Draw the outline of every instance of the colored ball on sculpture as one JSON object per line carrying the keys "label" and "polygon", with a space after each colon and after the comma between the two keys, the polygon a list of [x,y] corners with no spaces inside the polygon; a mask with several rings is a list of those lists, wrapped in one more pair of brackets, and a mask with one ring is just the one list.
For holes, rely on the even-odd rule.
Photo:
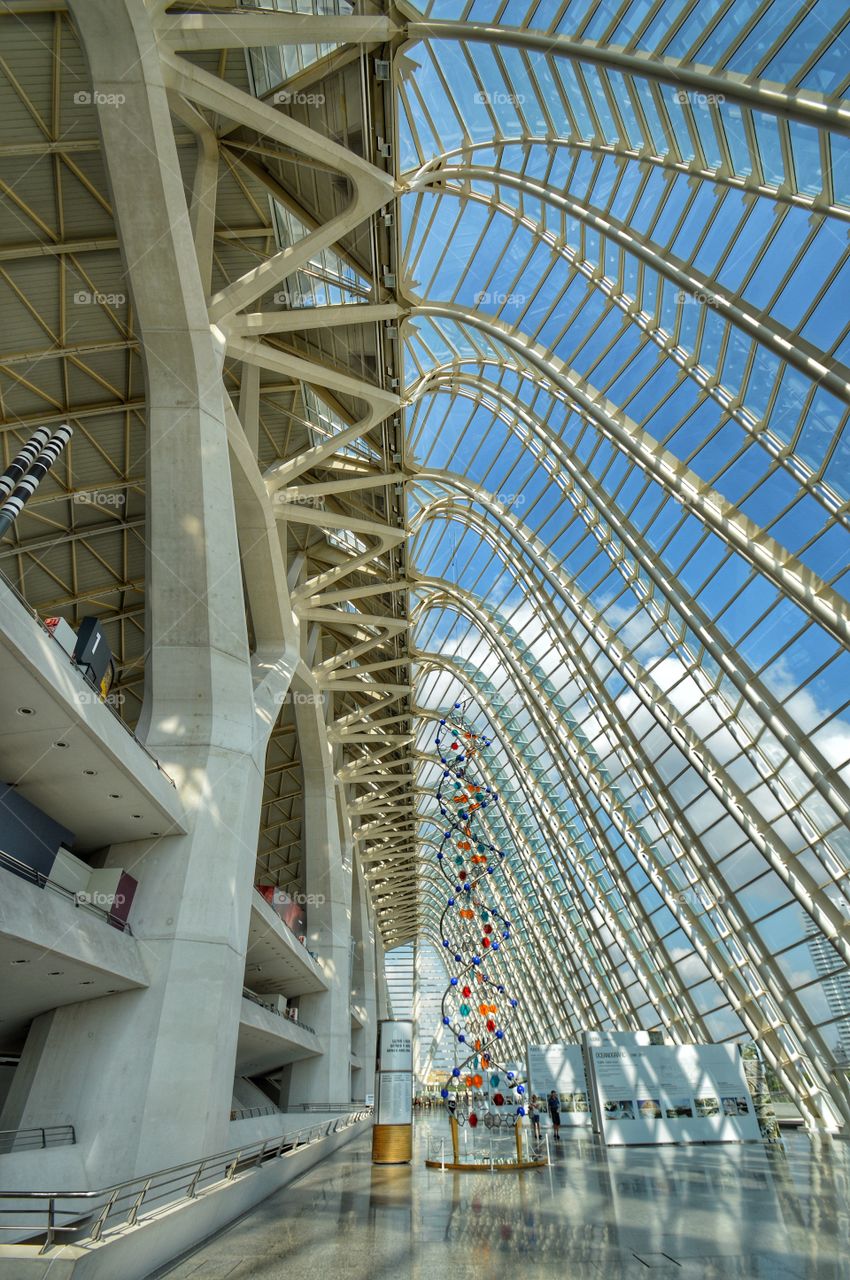
{"label": "colored ball on sculpture", "polygon": [[466,984],[462,989],[462,996],[466,997],[470,996],[471,992],[471,988]]}
{"label": "colored ball on sculpture", "polygon": [[489,948],[491,944],[490,939],[486,937],[482,937],[482,946],[485,948]]}
{"label": "colored ball on sculpture", "polygon": [[500,1106],[503,1105],[505,1100],[503,1094],[498,1092],[493,1095],[493,1101],[496,1106]]}
{"label": "colored ball on sculpture", "polygon": [[444,1100],[449,1097],[449,1091],[446,1087],[441,1090],[441,1096]]}
{"label": "colored ball on sculpture", "polygon": [[495,1023],[492,1019],[488,1019],[486,1023],[487,1030],[492,1033],[496,1028]]}
{"label": "colored ball on sculpture", "polygon": [[450,979],[450,985],[455,986],[458,984],[458,980],[455,976]]}
{"label": "colored ball on sculpture", "polygon": [[504,1034],[502,1030],[496,1030],[495,1033],[496,1038],[501,1040],[502,1039]]}
{"label": "colored ball on sculpture", "polygon": [[473,1128],[477,1126],[478,1122],[478,1116],[474,1113],[470,1113],[468,1119],[469,1126]]}
{"label": "colored ball on sculpture", "polygon": [[444,1016],[442,1020],[443,1021],[443,1025],[447,1025],[446,1026],[450,1025],[450,1019],[446,1016]]}
{"label": "colored ball on sculpture", "polygon": [[488,1006],[485,1004],[480,1004],[478,1010],[481,1015],[484,1016],[488,1013]]}
{"label": "colored ball on sculpture", "polygon": [[522,1117],[526,1115],[525,1110],[523,1106],[518,1106],[516,1112],[517,1116]]}
{"label": "colored ball on sculpture", "polygon": [[472,1079],[473,1086],[477,1089],[481,1089],[483,1082],[483,1077],[479,1074],[475,1074]]}
{"label": "colored ball on sculpture", "polygon": [[491,1086],[495,1088],[500,1084],[500,1078],[496,1073],[490,1077],[490,1082]]}
{"label": "colored ball on sculpture", "polygon": [[467,1087],[473,1087],[473,1078],[471,1075],[465,1077],[465,1083]]}
{"label": "colored ball on sculpture", "polygon": [[485,924],[483,930],[484,934],[488,935],[492,934],[492,925],[488,923],[489,924]]}
{"label": "colored ball on sculpture", "polygon": [[461,1073],[459,1068],[455,1067],[452,1071],[452,1074],[455,1078],[459,1077]]}
{"label": "colored ball on sculpture", "polygon": [[460,1005],[459,1011],[461,1015],[465,1017],[469,1015],[470,1011],[470,1007],[464,1003]]}

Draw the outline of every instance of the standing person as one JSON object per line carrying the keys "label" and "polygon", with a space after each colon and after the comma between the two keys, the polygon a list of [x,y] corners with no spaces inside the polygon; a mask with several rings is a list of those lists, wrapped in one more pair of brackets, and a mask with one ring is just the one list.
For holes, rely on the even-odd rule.
{"label": "standing person", "polygon": [[532,1132],[534,1140],[539,1142],[541,1137],[540,1114],[540,1109],[539,1102],[536,1096],[533,1096],[531,1101],[530,1110],[530,1117],[532,1125]]}
{"label": "standing person", "polygon": [[560,1100],[554,1088],[550,1093],[547,1104],[554,1131],[554,1136],[556,1140],[560,1140]]}

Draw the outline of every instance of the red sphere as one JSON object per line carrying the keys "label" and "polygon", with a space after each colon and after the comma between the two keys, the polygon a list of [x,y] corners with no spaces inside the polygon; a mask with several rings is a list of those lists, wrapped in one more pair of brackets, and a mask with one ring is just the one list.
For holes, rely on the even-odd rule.
{"label": "red sphere", "polygon": [[492,925],[486,924],[483,929],[484,933],[488,935],[492,933]]}
{"label": "red sphere", "polygon": [[493,1095],[493,1101],[496,1106],[500,1106],[503,1105],[505,1100],[503,1094],[498,1092]]}
{"label": "red sphere", "polygon": [[494,1019],[488,1019],[486,1023],[486,1027],[489,1032],[494,1032],[496,1029],[496,1025]]}
{"label": "red sphere", "polygon": [[462,994],[466,997],[470,996],[471,992],[471,988],[468,986],[464,986],[462,989]]}
{"label": "red sphere", "polygon": [[485,949],[490,946],[490,939],[487,937],[482,937],[482,945]]}
{"label": "red sphere", "polygon": [[469,1126],[473,1128],[477,1126],[478,1122],[478,1116],[474,1113],[470,1113],[468,1119]]}

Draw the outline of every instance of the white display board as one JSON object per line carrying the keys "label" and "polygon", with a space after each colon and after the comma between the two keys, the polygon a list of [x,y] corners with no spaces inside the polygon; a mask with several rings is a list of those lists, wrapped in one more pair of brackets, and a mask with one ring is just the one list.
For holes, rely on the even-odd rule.
{"label": "white display board", "polygon": [[592,1123],[589,1094],[586,1079],[583,1054],[581,1045],[565,1043],[528,1045],[527,1054],[529,1095],[536,1095],[540,1099],[545,1115],[547,1098],[554,1088],[561,1102],[560,1113],[562,1126],[588,1126]]}
{"label": "white display board", "polygon": [[591,1032],[584,1035],[588,1082],[594,1093],[604,1139],[608,1145],[738,1141],[759,1140],[760,1132],[740,1055],[735,1045],[656,1045],[632,1043],[615,1033]]}
{"label": "white display board", "polygon": [[413,1035],[413,1024],[409,1021],[400,1021],[382,1020],[379,1024],[378,1071],[412,1071]]}
{"label": "white display board", "polygon": [[382,1020],[378,1024],[377,1065],[377,1094],[376,1123],[380,1125],[399,1125],[412,1123],[412,1104],[413,1082],[412,1064],[413,1052],[413,1025],[411,1021]]}
{"label": "white display board", "polygon": [[388,1125],[410,1124],[412,1117],[412,1097],[413,1079],[412,1072],[393,1071],[378,1073],[378,1095],[377,1124]]}

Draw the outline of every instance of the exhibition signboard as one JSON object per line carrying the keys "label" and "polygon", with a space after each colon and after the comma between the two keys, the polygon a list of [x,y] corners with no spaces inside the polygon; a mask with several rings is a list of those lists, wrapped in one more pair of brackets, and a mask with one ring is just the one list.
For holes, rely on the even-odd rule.
{"label": "exhibition signboard", "polygon": [[372,1159],[376,1163],[405,1163],[410,1160],[412,1147],[413,1039],[413,1025],[411,1021],[388,1020],[378,1022],[377,1061],[377,1096],[376,1121],[373,1131]]}
{"label": "exhibition signboard", "polygon": [[586,1079],[583,1052],[579,1044],[553,1043],[527,1046],[528,1085],[530,1094],[539,1097],[544,1105],[553,1088],[560,1098],[561,1126],[589,1126],[591,1122],[590,1102]]}
{"label": "exhibition signboard", "polygon": [[735,1045],[717,1044],[659,1045],[635,1043],[616,1033],[588,1032],[583,1036],[589,1087],[593,1093],[602,1134],[608,1146],[665,1143],[756,1141],[761,1136],[740,1053]]}

